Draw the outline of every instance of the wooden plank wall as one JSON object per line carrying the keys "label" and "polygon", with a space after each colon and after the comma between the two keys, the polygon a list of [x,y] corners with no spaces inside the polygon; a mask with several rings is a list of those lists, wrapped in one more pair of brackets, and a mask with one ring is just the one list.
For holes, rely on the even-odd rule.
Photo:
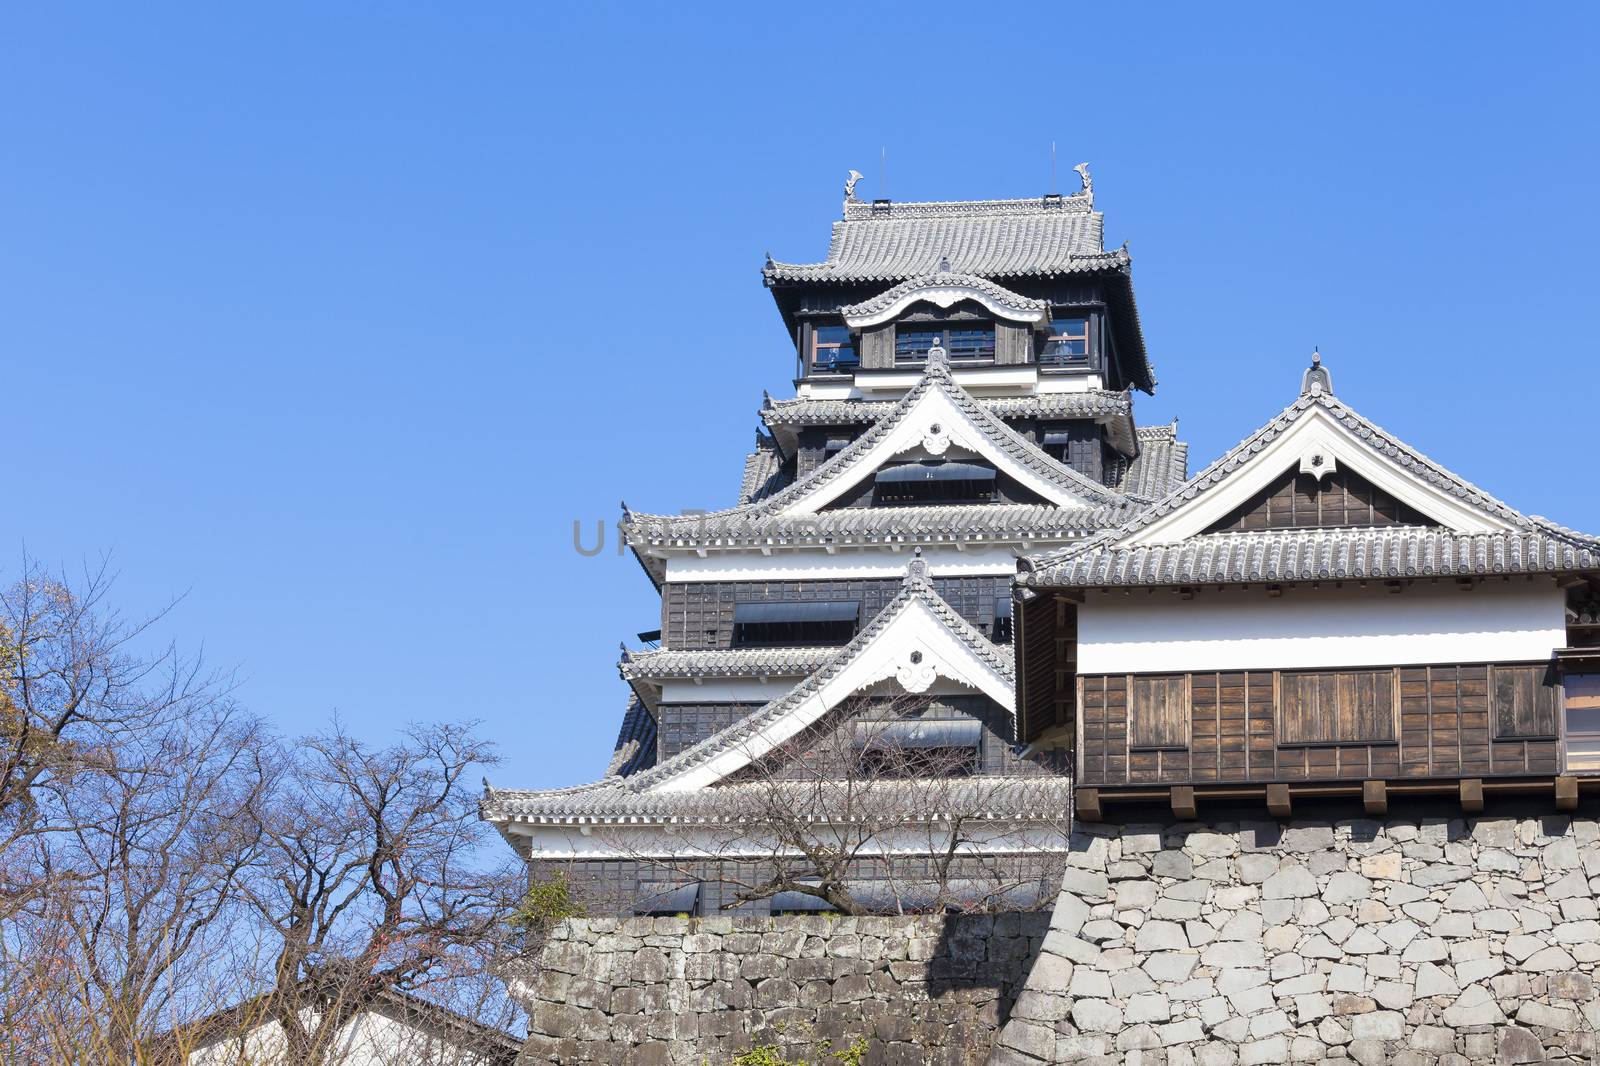
{"label": "wooden plank wall", "polygon": [[[1333,742],[1291,743],[1282,737],[1312,736],[1303,728],[1279,726],[1280,712],[1303,706],[1303,698],[1284,699],[1284,671],[1226,671],[1163,676],[1168,697],[1179,680],[1188,687],[1188,743],[1182,746],[1157,743],[1172,738],[1171,703],[1163,700],[1160,724],[1130,730],[1129,693],[1137,706],[1151,679],[1137,675],[1093,675],[1080,678],[1079,782],[1087,786],[1411,778],[1542,774],[1559,772],[1555,686],[1547,664],[1451,664],[1346,671],[1350,679],[1328,672],[1329,685],[1304,680],[1306,672],[1289,672],[1288,688],[1333,693],[1336,714],[1367,715],[1368,736],[1382,735],[1372,718],[1398,695],[1398,739],[1388,743]],[[1337,703],[1348,696],[1359,702],[1347,712]]]}

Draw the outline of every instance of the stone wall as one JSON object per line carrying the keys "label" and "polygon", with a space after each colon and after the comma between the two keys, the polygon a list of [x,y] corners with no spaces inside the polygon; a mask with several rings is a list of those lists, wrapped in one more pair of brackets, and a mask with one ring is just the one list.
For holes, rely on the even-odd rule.
{"label": "stone wall", "polygon": [[573,920],[558,925],[528,980],[508,982],[530,1016],[530,1038],[521,1063],[725,1066],[737,1052],[755,1045],[778,1044],[796,1058],[828,1062],[822,1044],[838,1049],[866,1037],[870,1064],[975,1066],[986,1061],[1016,993],[1032,967],[1041,980],[1049,975],[1034,964],[1050,914],[996,916],[647,918]]}
{"label": "stone wall", "polygon": [[1096,1062],[1172,1066],[1242,1066],[1352,1059],[1367,1066],[1464,1066],[1469,1063],[1592,1062],[1600,1019],[1594,972],[1600,959],[1600,829],[1593,820],[1552,816],[1471,820],[1440,818],[1089,828],[1074,835],[1074,849],[1047,939],[1004,1028],[991,1062],[1005,1066],[1050,1062]]}

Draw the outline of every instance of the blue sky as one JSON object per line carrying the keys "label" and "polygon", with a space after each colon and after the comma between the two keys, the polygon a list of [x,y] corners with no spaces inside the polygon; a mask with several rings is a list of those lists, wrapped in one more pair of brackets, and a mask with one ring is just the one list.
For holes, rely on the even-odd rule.
{"label": "blue sky", "polygon": [[1341,398],[1520,509],[1600,531],[1592,479],[1597,311],[1597,17],[1593,6],[740,5],[736,6],[156,5],[14,6],[0,26],[0,331],[10,465],[0,549],[6,575],[24,551],[65,566],[113,553],[121,603],[135,614],[184,595],[165,631],[244,673],[243,699],[290,731],[315,729],[334,712],[375,740],[406,719],[477,717],[504,750],[497,783],[552,786],[590,779],[603,767],[625,696],[614,669],[618,641],[657,624],[657,598],[632,557],[576,555],[571,524],[615,519],[619,500],[659,512],[732,503],[762,390],[791,391],[792,351],[758,273],[763,257],[821,259],[847,168],[865,171],[864,191],[900,199],[1029,196],[1047,191],[1052,139],[1070,192],[1072,163],[1091,161],[1110,243],[1131,242],[1142,318],[1161,386],[1135,408],[1142,424],[1179,417],[1197,468],[1290,402],[1310,347],[1320,344]]}

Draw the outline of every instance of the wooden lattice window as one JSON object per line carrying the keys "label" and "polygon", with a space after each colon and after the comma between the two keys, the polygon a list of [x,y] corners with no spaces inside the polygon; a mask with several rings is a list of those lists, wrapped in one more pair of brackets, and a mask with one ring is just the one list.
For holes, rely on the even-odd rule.
{"label": "wooden lattice window", "polygon": [[1188,675],[1165,676],[1136,676],[1132,678],[1129,693],[1129,745],[1135,749],[1184,749],[1190,745],[1191,725]]}
{"label": "wooden lattice window", "polygon": [[1565,768],[1573,772],[1600,772],[1600,673],[1569,673],[1564,676],[1565,734]]}
{"label": "wooden lattice window", "polygon": [[1052,319],[1041,359],[1043,365],[1068,365],[1081,364],[1087,360],[1089,352],[1089,321],[1087,317],[1065,317]]}
{"label": "wooden lattice window", "polygon": [[812,333],[812,366],[818,372],[836,372],[854,370],[859,364],[858,352],[848,327],[835,325],[814,326]]}
{"label": "wooden lattice window", "polygon": [[1321,478],[1290,469],[1208,529],[1207,533],[1276,529],[1330,528],[1357,526],[1433,526],[1438,524],[1352,471],[1339,469]]}
{"label": "wooden lattice window", "polygon": [[1279,677],[1278,734],[1281,746],[1390,743],[1396,740],[1395,670],[1384,670],[1283,672]]}

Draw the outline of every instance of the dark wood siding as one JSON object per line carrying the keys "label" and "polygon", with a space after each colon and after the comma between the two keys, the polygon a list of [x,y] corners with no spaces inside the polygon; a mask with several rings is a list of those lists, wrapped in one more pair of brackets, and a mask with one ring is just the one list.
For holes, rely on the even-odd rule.
{"label": "dark wood siding", "polygon": [[1033,331],[1031,327],[1001,321],[996,323],[996,363],[1000,365],[1017,365],[1029,363],[1033,360]]}
{"label": "dark wood siding", "polygon": [[860,364],[863,369],[891,369],[894,365],[894,324],[885,324],[862,330],[860,336]]}
{"label": "dark wood siding", "polygon": [[[782,602],[858,600],[862,606],[860,616],[862,626],[891,600],[903,585],[900,578],[785,581],[669,582],[662,587],[662,626],[664,646],[675,649],[710,649],[732,647],[734,605],[738,602]],[[997,603],[1010,597],[1010,575],[935,577],[932,582],[936,592],[968,621],[988,635],[993,632]]]}
{"label": "dark wood siding", "polygon": [[1205,531],[1216,532],[1270,529],[1405,525],[1433,526],[1437,524],[1378,488],[1356,473],[1341,469],[1321,479],[1290,470]]}
{"label": "dark wood siding", "polygon": [[1493,673],[1495,739],[1552,738],[1557,735],[1555,684],[1549,669],[1529,668],[1500,668]]}
{"label": "dark wood siding", "polygon": [[1385,743],[1396,740],[1395,705],[1396,671],[1386,670],[1283,672],[1279,679],[1278,739],[1280,744]]}
{"label": "dark wood siding", "polygon": [[1080,784],[1092,786],[1229,782],[1480,777],[1557,773],[1560,757],[1554,737],[1556,694],[1547,663],[1413,665],[1338,671],[1217,671],[1186,674],[1190,734],[1186,747],[1140,750],[1146,735],[1130,730],[1130,691],[1137,707],[1148,675],[1086,675],[1080,679]]}
{"label": "dark wood siding", "polygon": [[1190,748],[1190,704],[1187,675],[1135,676],[1131,681],[1129,717],[1129,744],[1132,750]]}
{"label": "dark wood siding", "polygon": [[1055,726],[1069,726],[1076,720],[1076,672],[1077,616],[1075,603],[1044,593],[1021,604],[1017,633],[1018,649],[1025,671],[1019,683],[1017,740],[1028,744]]}

